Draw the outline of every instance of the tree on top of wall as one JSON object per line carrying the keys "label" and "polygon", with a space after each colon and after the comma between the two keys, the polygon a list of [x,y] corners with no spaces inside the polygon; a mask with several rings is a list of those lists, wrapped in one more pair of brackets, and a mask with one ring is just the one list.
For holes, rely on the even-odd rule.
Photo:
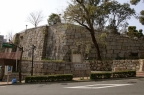
{"label": "tree on top of wall", "polygon": [[28,18],[27,19],[28,22],[32,24],[36,27],[37,27],[39,23],[43,21],[44,17],[42,13],[42,11],[37,11],[39,12],[31,12]]}
{"label": "tree on top of wall", "polygon": [[141,1],[139,0],[130,0],[130,2],[132,5],[136,5]]}
{"label": "tree on top of wall", "polygon": [[58,24],[56,23],[61,23],[61,19],[59,15],[54,13],[53,13],[49,16],[48,20],[48,24],[51,25]]}
{"label": "tree on top of wall", "polygon": [[[116,1],[110,0],[72,0],[72,3],[70,4],[69,5],[64,13],[64,18],[68,21],[66,22],[72,23],[76,23],[80,25],[81,26],[85,27],[89,32],[91,36],[92,41],[96,49],[97,55],[97,59],[100,60],[102,59],[100,53],[99,45],[98,44],[97,40],[95,36],[95,31],[100,32],[104,30],[105,28],[105,26],[110,19],[112,21],[109,23],[109,27],[111,24],[111,28],[115,28],[116,29],[118,27],[122,27],[119,25],[123,25],[122,23],[128,19],[133,15],[135,15],[135,10],[130,8],[129,4],[122,4],[122,5]],[[118,9],[119,7],[119,11]],[[115,11],[116,10],[118,11]]]}
{"label": "tree on top of wall", "polygon": [[136,26],[129,26],[128,29],[127,35],[131,37],[132,38],[136,37],[139,38],[143,36],[142,29],[138,30],[140,31],[136,30]]}
{"label": "tree on top of wall", "polygon": [[110,32],[117,34],[118,33],[119,35],[118,30],[119,28],[123,28],[128,26],[128,24],[127,19],[128,21],[131,17],[132,16],[136,17],[135,10],[130,7],[130,4],[126,3],[124,3],[122,4],[116,1],[112,1],[110,12],[109,17],[109,26],[108,24],[107,29],[110,29]]}
{"label": "tree on top of wall", "polygon": [[143,9],[140,13],[140,15],[139,20],[142,25],[144,25],[144,11]]}
{"label": "tree on top of wall", "polygon": [[[139,20],[139,21],[143,26],[144,24],[144,11],[143,9],[140,13]],[[130,0],[130,3],[133,5],[137,5],[141,0]],[[143,1],[144,3],[144,0]]]}

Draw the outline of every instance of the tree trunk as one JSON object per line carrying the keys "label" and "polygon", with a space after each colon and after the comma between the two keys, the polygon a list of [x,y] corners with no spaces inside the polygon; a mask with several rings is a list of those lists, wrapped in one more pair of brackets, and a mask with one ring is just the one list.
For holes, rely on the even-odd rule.
{"label": "tree trunk", "polygon": [[96,39],[95,36],[94,30],[91,30],[90,32],[92,40],[93,43],[96,49],[97,55],[97,60],[102,60],[100,53],[99,47]]}

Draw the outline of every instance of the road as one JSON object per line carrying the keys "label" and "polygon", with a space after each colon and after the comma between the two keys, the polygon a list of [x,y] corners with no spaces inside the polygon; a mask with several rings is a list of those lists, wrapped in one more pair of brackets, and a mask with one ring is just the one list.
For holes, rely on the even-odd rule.
{"label": "road", "polygon": [[69,82],[53,83],[37,84],[33,84],[15,85],[8,85],[0,86],[0,95],[144,95],[144,78],[140,78],[138,79],[133,79],[115,80],[102,81],[84,82]]}

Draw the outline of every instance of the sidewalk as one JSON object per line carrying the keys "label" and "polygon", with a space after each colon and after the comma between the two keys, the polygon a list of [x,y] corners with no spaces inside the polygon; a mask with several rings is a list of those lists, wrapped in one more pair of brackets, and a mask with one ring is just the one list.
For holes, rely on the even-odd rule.
{"label": "sidewalk", "polygon": [[[11,85],[13,83],[9,81],[8,83],[6,82],[1,82],[0,80],[0,86],[7,85]],[[23,79],[22,83],[25,83]]]}
{"label": "sidewalk", "polygon": [[[84,77],[84,79],[80,78],[81,77],[79,77],[73,78],[73,81],[80,81],[78,82],[85,81],[91,81],[89,77],[87,78],[88,77]],[[6,82],[1,82],[0,80],[0,86],[7,85],[11,85],[12,83],[10,80],[8,83]],[[24,79],[22,82],[23,83],[25,83]]]}
{"label": "sidewalk", "polygon": [[[79,77],[75,77],[77,78],[73,78],[72,82],[84,82],[97,81],[112,81],[117,80],[130,79],[138,79],[143,78],[144,80],[144,77],[134,77],[124,78],[120,78],[106,79],[102,79],[92,80],[91,81],[89,77],[84,77],[84,79],[83,79]],[[0,86],[7,85],[11,85],[13,83],[11,82],[7,82],[9,83],[5,82],[0,82]],[[24,84],[25,82],[23,79],[22,83],[15,83],[18,84]]]}
{"label": "sidewalk", "polygon": [[5,85],[13,84],[10,82],[6,83],[8,82],[0,82],[0,86]]}

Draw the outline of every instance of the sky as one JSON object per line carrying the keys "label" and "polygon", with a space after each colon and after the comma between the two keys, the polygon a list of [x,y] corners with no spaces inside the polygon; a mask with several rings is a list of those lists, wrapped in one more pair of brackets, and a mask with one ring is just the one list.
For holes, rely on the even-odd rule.
{"label": "sky", "polygon": [[[0,35],[5,35],[5,39],[7,34],[11,32],[12,32],[14,36],[14,34],[22,31],[26,29],[26,24],[28,29],[29,28],[35,27],[33,25],[28,22],[27,23],[27,19],[29,15],[31,12],[42,11],[44,17],[45,17],[41,23],[40,22],[39,26],[48,24],[47,23],[47,20],[50,14],[54,13],[61,14],[63,14],[62,13],[68,5],[68,2],[71,0],[0,0],[0,31]],[[132,18],[132,19],[128,21],[130,26],[137,26],[137,29],[143,29],[144,32],[144,26],[139,23],[139,21],[134,18]],[[132,5],[131,7],[135,8],[136,12],[139,13],[140,13],[141,10],[144,9],[144,2],[142,1],[136,6]],[[117,0],[121,3],[131,1],[129,0]]]}

